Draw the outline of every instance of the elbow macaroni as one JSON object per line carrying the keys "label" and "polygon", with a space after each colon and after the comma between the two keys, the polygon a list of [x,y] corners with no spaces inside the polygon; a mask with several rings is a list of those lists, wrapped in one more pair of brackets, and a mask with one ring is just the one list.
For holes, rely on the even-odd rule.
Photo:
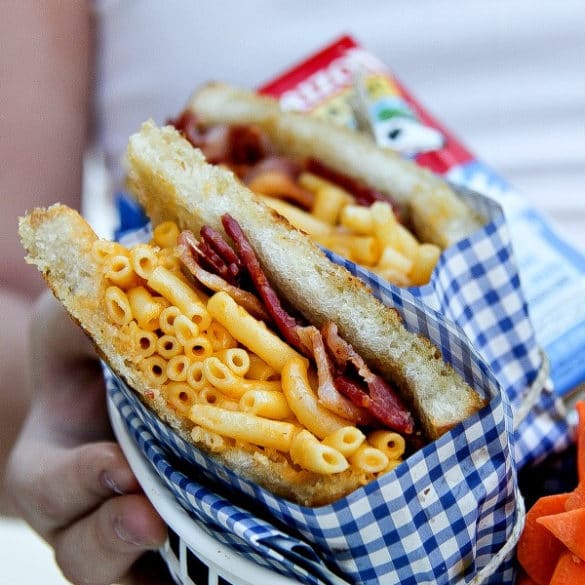
{"label": "elbow macaroni", "polygon": [[[129,250],[114,242],[97,241],[92,251],[104,276],[104,307],[109,320],[123,332],[131,348],[131,358],[137,365],[149,387],[158,388],[168,407],[184,420],[190,421],[192,439],[213,452],[220,452],[234,445],[246,444],[278,451],[292,466],[323,474],[341,473],[349,469],[361,476],[372,477],[393,469],[400,461],[405,449],[404,438],[397,433],[378,430],[367,434],[321,405],[312,386],[316,377],[307,360],[241,307],[227,293],[219,292],[209,297],[191,286],[180,272],[180,267],[167,261],[176,257],[171,250],[179,233],[176,224],[166,222],[154,229],[153,241],[160,248],[142,243]],[[330,208],[322,202],[323,218],[336,215],[358,217],[364,223],[363,210],[353,212],[343,196]],[[332,210],[342,200],[346,206]]]}

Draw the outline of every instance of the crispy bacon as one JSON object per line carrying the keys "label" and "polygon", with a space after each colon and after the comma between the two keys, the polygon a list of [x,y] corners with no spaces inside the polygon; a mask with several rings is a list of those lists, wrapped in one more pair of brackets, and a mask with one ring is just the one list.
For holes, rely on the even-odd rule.
{"label": "crispy bacon", "polygon": [[196,253],[200,263],[216,274],[227,280],[227,279],[231,279],[226,264],[216,252],[205,242],[199,241],[194,251]]}
{"label": "crispy bacon", "polygon": [[252,315],[256,318],[266,322],[270,322],[270,317],[257,297],[252,293],[229,283],[219,275],[207,271],[199,265],[195,257],[193,251],[193,243],[197,241],[193,233],[189,231],[183,231],[180,235],[178,241],[178,249],[179,257],[184,266],[192,276],[204,286],[214,292],[223,291],[229,295],[241,306]]}
{"label": "crispy bacon", "polygon": [[168,120],[194,147],[201,149],[208,161],[213,164],[224,164],[237,171],[241,174],[247,171],[248,167],[257,163],[272,153],[274,149],[268,138],[261,128],[253,125],[221,124],[208,127],[200,121],[195,113],[186,109],[178,118]]}
{"label": "crispy bacon", "polygon": [[206,132],[205,128],[194,113],[188,110],[184,110],[178,117],[167,120],[168,124],[173,126],[195,147],[200,148],[204,145],[206,138]]}
{"label": "crispy bacon", "polygon": [[333,377],[333,368],[325,347],[321,332],[315,326],[307,326],[302,329],[301,337],[304,337],[303,342],[308,346],[312,347],[312,351],[317,369],[318,381],[318,388],[317,393],[319,400],[327,409],[356,424],[366,425],[370,423],[372,418],[366,409],[359,406],[339,392],[335,385]]}
{"label": "crispy bacon", "polygon": [[259,126],[249,125],[231,125],[229,128],[229,161],[236,164],[254,165],[272,153],[274,149],[267,136]]}
{"label": "crispy bacon", "polygon": [[227,125],[216,125],[208,128],[197,118],[196,114],[186,109],[178,118],[168,120],[168,123],[172,125],[195,147],[200,149],[203,153],[208,161],[213,164],[218,164],[229,159],[230,145],[230,127]]}
{"label": "crispy bacon", "polygon": [[236,282],[239,278],[242,266],[240,259],[231,247],[226,243],[221,234],[209,226],[206,225],[201,228],[200,233],[201,239],[213,249],[216,254],[224,261],[232,281]]}
{"label": "crispy bacon", "polygon": [[233,250],[223,239],[222,235],[208,226],[205,226],[201,229],[199,242],[196,238],[190,231],[185,231],[182,240],[182,244],[194,254],[200,265],[233,285],[238,285],[242,270],[241,262]]}
{"label": "crispy bacon", "polygon": [[356,404],[366,409],[378,420],[393,429],[406,434],[412,434],[414,430],[414,422],[411,414],[407,409],[395,391],[383,378],[372,372],[363,359],[350,344],[337,334],[337,326],[330,322],[323,326],[322,331],[326,346],[333,356],[335,361],[340,369],[345,370],[349,364],[353,365],[361,379],[365,382],[368,392],[361,388],[359,383],[344,375],[336,376],[335,381],[336,388]]}
{"label": "crispy bacon", "polygon": [[[249,185],[253,181],[258,185],[270,184],[272,191],[277,184],[286,186],[280,188],[280,192],[260,192],[270,195],[282,196],[291,200],[306,209],[310,209],[312,204],[312,194],[298,186],[296,181],[302,165],[290,157],[274,156],[275,149],[262,129],[254,125],[218,125],[206,127],[199,121],[195,113],[187,110],[177,118],[169,121],[196,147],[201,149],[210,163],[226,165]],[[305,161],[304,166],[306,170],[322,177],[351,193],[359,205],[370,206],[376,201],[389,202],[400,222],[400,210],[398,204],[391,198],[372,188],[361,181],[329,167],[317,159],[310,157]],[[286,176],[292,180],[286,182]],[[261,175],[267,175],[262,180]]]}
{"label": "crispy bacon", "polygon": [[285,156],[272,155],[265,158],[252,167],[245,180],[251,179],[258,174],[269,171],[275,171],[286,175],[296,181],[303,170],[303,166],[296,160]]}
{"label": "crispy bacon", "polygon": [[[199,266],[192,252],[198,248],[192,232],[183,232],[179,239],[179,252],[184,264],[199,281],[212,290],[225,290],[252,314],[259,309],[266,313],[262,319],[272,321],[287,343],[315,361],[318,378],[318,396],[321,403],[331,411],[356,424],[369,424],[375,419],[388,427],[405,434],[413,434],[414,422],[412,416],[392,387],[378,375],[372,372],[363,359],[348,342],[339,336],[336,325],[330,322],[324,325],[321,331],[312,326],[303,326],[283,308],[279,298],[271,286],[252,247],[237,221],[227,213],[221,218],[224,229],[233,241],[239,261],[248,273],[261,301],[252,294],[230,284],[216,274],[210,274]],[[213,237],[208,236],[208,241],[215,241],[215,249],[222,249],[226,243],[218,244],[216,237],[223,237],[215,231]],[[360,379],[352,378],[353,371],[347,371],[352,365]],[[337,372],[331,361],[330,354],[335,362]],[[231,254],[224,253],[225,258],[231,258]]]}
{"label": "crispy bacon", "polygon": [[253,249],[236,220],[228,214],[224,214],[221,219],[226,233],[232,238],[238,254],[266,308],[277,328],[287,343],[303,353],[307,354],[307,349],[302,343],[298,331],[299,325],[295,319],[285,311],[277,295],[271,286],[259,262]]}

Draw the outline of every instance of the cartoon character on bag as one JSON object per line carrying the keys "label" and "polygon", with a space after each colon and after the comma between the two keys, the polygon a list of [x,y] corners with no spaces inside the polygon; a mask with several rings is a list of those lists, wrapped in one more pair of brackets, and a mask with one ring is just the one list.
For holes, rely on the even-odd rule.
{"label": "cartoon character on bag", "polygon": [[379,145],[391,148],[408,156],[413,156],[420,153],[443,149],[445,145],[445,137],[437,130],[422,123],[402,96],[399,89],[386,75],[371,75],[357,80],[356,94],[361,104],[357,107],[362,109],[362,116],[365,116],[376,141]]}

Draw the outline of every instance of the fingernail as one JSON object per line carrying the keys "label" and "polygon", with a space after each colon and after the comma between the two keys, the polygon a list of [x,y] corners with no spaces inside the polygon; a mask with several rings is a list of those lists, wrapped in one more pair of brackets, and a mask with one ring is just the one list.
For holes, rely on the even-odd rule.
{"label": "fingernail", "polygon": [[114,524],[113,527],[115,532],[119,539],[126,543],[139,547],[143,547],[151,544],[152,543],[145,542],[140,538],[136,535],[129,532],[127,528],[124,524],[121,517],[117,516],[114,520]]}
{"label": "fingernail", "polygon": [[110,475],[107,471],[102,471],[99,477],[101,484],[108,489],[117,494],[121,495],[125,493],[118,485],[116,482]]}

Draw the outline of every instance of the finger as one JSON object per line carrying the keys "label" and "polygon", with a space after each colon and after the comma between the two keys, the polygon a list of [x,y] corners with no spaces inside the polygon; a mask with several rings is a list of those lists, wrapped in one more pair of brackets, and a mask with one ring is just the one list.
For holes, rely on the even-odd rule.
{"label": "finger", "polygon": [[65,577],[74,583],[82,583],[86,585],[107,585],[118,581],[126,575],[140,556],[146,551],[158,548],[163,544],[166,537],[166,526],[144,495],[127,495],[112,498],[103,503],[97,510],[56,534],[53,539],[56,560]]}
{"label": "finger", "polygon": [[[73,449],[54,449],[42,459],[41,465],[33,471],[29,468],[18,471],[13,490],[23,509],[23,515],[35,530],[49,539],[52,533],[71,523],[96,508],[106,500],[115,495],[135,492],[141,489],[119,446],[114,443],[96,443],[84,445]],[[29,458],[26,453],[27,446],[18,446],[21,451],[20,461],[27,462]],[[38,444],[34,443],[27,450],[39,449]]]}

